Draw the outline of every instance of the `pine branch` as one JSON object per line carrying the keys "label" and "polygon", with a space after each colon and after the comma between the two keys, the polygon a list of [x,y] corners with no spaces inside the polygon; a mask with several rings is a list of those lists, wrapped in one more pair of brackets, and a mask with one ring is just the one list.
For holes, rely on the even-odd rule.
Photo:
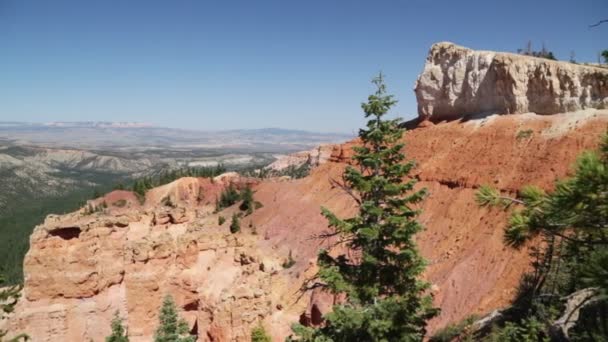
{"label": "pine branch", "polygon": [[608,19],[604,19],[599,21],[595,24],[589,25],[589,29],[590,28],[596,27],[604,23],[608,23]]}

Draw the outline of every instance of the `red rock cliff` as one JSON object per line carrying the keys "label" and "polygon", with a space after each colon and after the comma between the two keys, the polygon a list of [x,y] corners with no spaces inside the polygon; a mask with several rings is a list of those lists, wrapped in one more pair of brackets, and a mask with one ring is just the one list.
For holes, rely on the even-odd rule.
{"label": "red rock cliff", "polygon": [[[101,341],[109,333],[111,316],[117,310],[125,317],[132,341],[150,341],[156,326],[158,309],[164,294],[172,293],[183,315],[200,341],[247,341],[252,327],[262,322],[278,342],[288,334],[290,324],[303,318],[314,323],[331,304],[322,294],[297,292],[304,280],[314,272],[315,255],[322,243],[310,237],[328,228],[319,206],[325,206],[341,215],[350,215],[356,211],[348,196],[329,182],[333,178],[338,179],[352,152],[352,142],[334,147],[330,161],[315,168],[308,177],[297,180],[272,179],[259,182],[234,176],[219,177],[214,182],[204,179],[184,178],[149,192],[144,206],[130,192],[113,192],[105,196],[109,209],[86,216],[84,210],[63,216],[52,216],[34,230],[25,263],[25,286],[23,299],[7,324],[12,331],[25,331],[36,341]],[[430,261],[425,277],[433,283],[436,303],[443,311],[431,324],[430,331],[474,313],[482,314],[509,304],[521,275],[528,268],[529,260],[526,249],[517,251],[502,245],[502,232],[507,212],[477,208],[474,199],[475,188],[487,183],[505,191],[515,191],[525,184],[536,184],[548,190],[557,178],[566,176],[577,155],[583,150],[595,148],[608,124],[608,111],[591,111],[545,116],[530,114],[490,117],[463,122],[455,121],[407,131],[404,137],[408,157],[419,161],[415,174],[431,196],[424,202],[420,219],[427,228],[417,239],[423,254]],[[242,220],[240,234],[229,234],[230,217],[236,206],[213,214],[213,203],[221,188],[230,183],[254,185],[255,197],[264,206]],[[288,270],[280,266],[290,252],[297,263]],[[220,215],[229,219],[222,225],[217,224]],[[529,138],[517,133],[530,130]]]}

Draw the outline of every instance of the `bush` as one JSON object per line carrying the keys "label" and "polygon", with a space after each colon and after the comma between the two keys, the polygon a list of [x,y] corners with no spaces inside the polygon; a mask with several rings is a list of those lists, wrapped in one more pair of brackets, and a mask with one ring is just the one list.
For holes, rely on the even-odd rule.
{"label": "bush", "polygon": [[294,260],[292,255],[292,251],[290,249],[289,253],[287,261],[286,259],[282,264],[282,267],[286,269],[290,268],[295,265],[296,261]]}
{"label": "bush", "polygon": [[272,341],[271,337],[267,334],[263,326],[260,323],[260,325],[252,330],[251,335],[251,341],[254,342],[270,342]]}
{"label": "bush", "polygon": [[236,189],[233,185],[229,185],[228,187],[223,190],[218,201],[216,203],[216,211],[220,211],[225,208],[229,207],[235,204],[241,197]]}
{"label": "bush", "polygon": [[516,138],[518,141],[523,139],[527,139],[531,137],[533,133],[533,130],[531,129],[525,129],[527,130],[522,130],[517,132]]}
{"label": "bush", "polygon": [[226,221],[225,217],[224,217],[220,215],[218,218],[218,224],[221,225]]}
{"label": "bush", "polygon": [[475,322],[478,318],[477,316],[473,315],[466,318],[462,321],[455,324],[451,324],[440,330],[435,333],[429,340],[431,342],[449,342],[460,336],[465,332],[466,328]]}
{"label": "bush", "polygon": [[240,223],[239,218],[237,214],[233,214],[232,219],[232,221],[230,227],[230,232],[234,234],[240,231]]}
{"label": "bush", "polygon": [[250,187],[246,187],[241,193],[240,196],[242,200],[241,205],[240,203],[239,209],[242,211],[246,211],[247,215],[251,214],[253,212],[254,206],[253,196],[253,192]]}
{"label": "bush", "polygon": [[123,321],[119,314],[117,310],[111,323],[111,335],[105,338],[105,342],[130,342],[125,328],[123,325]]}

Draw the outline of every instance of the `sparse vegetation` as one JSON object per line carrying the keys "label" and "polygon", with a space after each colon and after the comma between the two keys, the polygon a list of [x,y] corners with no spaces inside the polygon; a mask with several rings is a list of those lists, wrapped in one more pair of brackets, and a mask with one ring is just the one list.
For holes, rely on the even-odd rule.
{"label": "sparse vegetation", "polygon": [[531,129],[527,129],[525,130],[521,130],[517,132],[516,138],[518,141],[530,138],[532,136],[533,132],[533,130]]}
{"label": "sparse vegetation", "polygon": [[228,187],[224,188],[220,195],[220,199],[216,201],[216,211],[218,212],[225,208],[229,207],[237,203],[240,199],[240,195],[237,189],[231,184]]}
{"label": "sparse vegetation", "polygon": [[[18,285],[14,286],[8,286],[3,288],[4,284],[4,279],[0,275],[0,320],[4,319],[7,315],[13,312],[16,305],[20,297],[20,292],[23,287]],[[25,334],[19,334],[6,342],[15,342],[24,340],[29,340],[29,337]],[[0,330],[0,342],[2,342],[4,337],[9,333],[8,331]]]}
{"label": "sparse vegetation", "polygon": [[250,215],[256,209],[260,209],[263,205],[259,202],[255,201],[253,196],[254,194],[253,190],[248,186],[239,192],[233,185],[230,185],[224,189],[220,195],[220,198],[216,202],[216,212],[220,211],[235,204],[240,200],[239,210],[244,211],[246,215]]}
{"label": "sparse vegetation", "polygon": [[234,215],[233,213],[232,220],[230,226],[230,232],[234,234],[239,232],[241,228],[240,227],[240,221],[239,216],[235,213]]}
{"label": "sparse vegetation", "polygon": [[239,207],[240,210],[246,212],[246,215],[250,215],[253,212],[254,208],[253,192],[250,187],[247,187],[241,191],[240,196],[240,197],[242,201]]}
{"label": "sparse vegetation", "polygon": [[159,325],[155,333],[154,342],[192,342],[196,341],[196,337],[189,335],[189,331],[187,324],[184,320],[179,318],[174,300],[171,296],[167,295],[164,299],[160,310],[159,319]]}
{"label": "sparse vegetation", "polygon": [[292,251],[290,250],[289,249],[288,258],[282,263],[282,267],[286,269],[288,269],[294,266],[296,262],[292,255]]}
{"label": "sparse vegetation", "polygon": [[262,325],[261,324],[253,329],[252,328],[251,337],[251,341],[254,342],[272,342],[272,340],[270,336],[266,333],[266,331]]}
{"label": "sparse vegetation", "polygon": [[[557,182],[551,193],[533,186],[524,187],[515,198],[501,195],[499,191],[486,186],[481,188],[477,194],[477,201],[480,206],[497,206],[514,209],[504,232],[505,244],[514,248],[520,248],[530,241],[537,241],[532,247],[533,271],[522,278],[518,295],[511,308],[505,313],[504,318],[490,333],[488,339],[492,341],[583,340],[596,341],[608,339],[608,248],[608,212],[608,131],[604,136],[599,152],[585,152],[578,159],[574,174],[571,178]],[[564,306],[567,298],[582,298],[580,304],[572,307]],[[560,324],[558,318],[563,315],[567,320]],[[573,320],[581,315],[577,322]]]}
{"label": "sparse vegetation", "polygon": [[467,330],[478,318],[475,314],[466,318],[459,323],[451,324],[440,330],[435,333],[429,340],[431,342],[449,342],[453,341],[456,337],[462,337]]}
{"label": "sparse vegetation", "polygon": [[183,177],[197,177],[212,178],[226,172],[226,168],[221,165],[214,167],[207,167],[185,168],[176,170],[164,171],[160,172],[157,176],[142,177],[134,181],[130,189],[141,196],[145,196],[145,194],[149,189],[173,182],[173,181]]}
{"label": "sparse vegetation", "polygon": [[218,218],[218,225],[222,225],[224,224],[226,220],[225,217],[220,215]]}
{"label": "sparse vegetation", "polygon": [[123,325],[123,321],[119,314],[117,310],[111,323],[111,335],[105,338],[105,342],[129,342],[129,338],[128,338],[126,329]]}
{"label": "sparse vegetation", "polygon": [[542,46],[541,50],[537,51],[533,50],[531,41],[528,41],[526,47],[522,49],[518,49],[517,52],[520,54],[525,55],[542,58],[553,60],[557,60],[553,52],[548,50],[543,43]]}

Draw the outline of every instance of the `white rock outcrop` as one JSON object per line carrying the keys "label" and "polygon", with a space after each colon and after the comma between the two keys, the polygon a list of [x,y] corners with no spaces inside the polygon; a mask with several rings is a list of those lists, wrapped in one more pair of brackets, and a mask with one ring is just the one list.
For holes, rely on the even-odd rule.
{"label": "white rock outcrop", "polygon": [[431,48],[422,73],[417,80],[415,89],[418,105],[419,119],[424,120],[436,121],[459,119],[470,115],[486,113],[508,114],[533,112],[539,114],[551,114],[569,112],[589,108],[608,108],[608,68],[597,67],[557,61],[509,53],[486,51],[476,51],[447,42],[435,43]]}

